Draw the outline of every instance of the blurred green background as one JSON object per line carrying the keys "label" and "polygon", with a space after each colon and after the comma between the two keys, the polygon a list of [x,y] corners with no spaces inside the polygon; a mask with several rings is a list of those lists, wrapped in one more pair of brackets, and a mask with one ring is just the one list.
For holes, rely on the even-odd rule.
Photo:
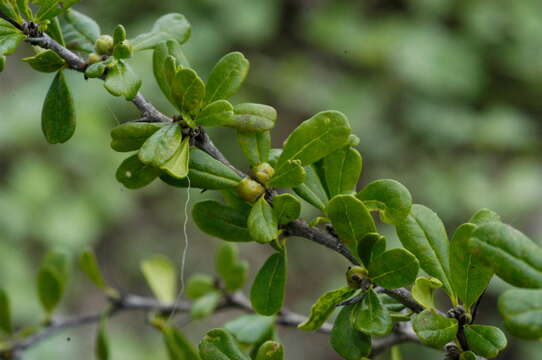
{"label": "blurred green background", "polygon": [[[487,207],[500,213],[503,219],[536,240],[542,239],[542,54],[542,3],[538,0],[367,0],[363,1],[289,0],[115,0],[82,1],[76,8],[96,18],[105,33],[111,33],[117,22],[126,25],[130,37],[149,28],[155,19],[166,12],[182,12],[193,25],[193,37],[185,47],[192,64],[204,77],[221,56],[231,50],[240,50],[251,60],[251,72],[244,88],[235,100],[267,103],[279,109],[279,119],[273,140],[276,147],[299,122],[326,108],[344,111],[362,142],[358,147],[365,159],[361,185],[381,177],[398,179],[410,189],[415,201],[431,206],[444,220],[449,234],[478,208]],[[109,148],[109,130],[117,124],[138,116],[131,105],[109,95],[98,81],[84,81],[80,74],[69,74],[77,108],[78,126],[75,137],[65,145],[47,145],[40,131],[41,104],[53,75],[35,73],[18,59],[32,53],[24,46],[8,60],[7,69],[0,77],[0,286],[11,292],[18,324],[37,323],[41,317],[34,287],[35,274],[42,254],[49,248],[75,252],[89,245],[95,248],[108,280],[124,292],[150,295],[139,270],[139,262],[153,253],[169,254],[178,264],[184,241],[182,235],[186,191],[165,186],[159,181],[140,191],[125,190],[114,178],[115,169],[124,157]],[[346,262],[338,256],[303,239],[290,239],[289,244],[289,276],[286,301],[287,307],[305,314],[321,292],[342,285]],[[167,359],[159,335],[145,324],[145,315],[129,313],[111,320],[113,359]],[[55,337],[30,351],[24,359],[93,359],[94,332],[91,325]],[[325,336],[282,328],[278,334],[285,344],[288,359],[337,359]],[[187,274],[213,271],[213,255],[220,242],[201,233],[190,220]],[[102,295],[81,276],[74,275],[61,314],[95,312],[105,304]],[[143,93],[169,115],[173,113],[151,76],[151,53],[140,53],[131,61],[143,79]],[[496,280],[482,303],[478,322],[501,325],[495,306],[497,294],[507,286]],[[216,143],[235,164],[246,169],[232,130],[212,130]],[[542,345],[510,339],[511,346],[499,359],[540,359]],[[231,312],[184,326],[188,336],[196,343],[205,331],[237,315]],[[271,251],[265,247],[250,244],[241,246],[241,253],[252,265],[251,278]],[[403,345],[404,359],[441,359],[440,353],[417,346]],[[214,195],[192,190],[191,203]],[[384,227],[383,232],[397,245],[393,229]],[[307,206],[306,217],[313,216]]]}

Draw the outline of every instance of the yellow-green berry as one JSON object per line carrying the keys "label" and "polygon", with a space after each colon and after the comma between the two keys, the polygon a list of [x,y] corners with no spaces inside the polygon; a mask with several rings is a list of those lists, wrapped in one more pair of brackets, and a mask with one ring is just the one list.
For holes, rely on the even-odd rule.
{"label": "yellow-green berry", "polygon": [[240,197],[244,200],[250,202],[255,202],[258,198],[264,194],[265,188],[261,184],[248,177],[246,177],[240,181],[237,190]]}
{"label": "yellow-green berry", "polygon": [[361,288],[363,280],[367,279],[368,275],[368,272],[364,267],[360,266],[351,266],[353,267],[349,267],[346,273],[347,282],[350,288]]}
{"label": "yellow-green berry", "polygon": [[87,59],[87,60],[89,64],[93,64],[98,62],[102,60],[102,56],[98,54],[93,52],[94,53],[90,53]]}
{"label": "yellow-green berry", "polygon": [[113,38],[109,35],[102,35],[100,36],[99,36],[95,43],[95,48],[96,52],[100,55],[109,55],[112,53],[114,42]]}
{"label": "yellow-green berry", "polygon": [[253,169],[256,179],[261,183],[265,185],[274,174],[275,172],[274,168],[269,164],[269,163],[265,162],[258,165]]}

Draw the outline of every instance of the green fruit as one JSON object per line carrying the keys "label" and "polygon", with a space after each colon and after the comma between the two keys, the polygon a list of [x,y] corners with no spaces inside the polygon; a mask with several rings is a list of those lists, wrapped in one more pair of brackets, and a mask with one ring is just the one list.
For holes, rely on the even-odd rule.
{"label": "green fruit", "polygon": [[87,59],[87,60],[89,64],[93,64],[98,62],[102,60],[102,56],[96,53],[90,53]]}
{"label": "green fruit", "polygon": [[237,190],[240,197],[244,200],[250,202],[255,202],[260,196],[264,194],[265,189],[262,185],[246,176],[245,178],[241,180],[238,186]]}
{"label": "green fruit", "polygon": [[99,36],[95,43],[95,49],[97,54],[102,55],[111,55],[113,48],[114,42],[113,38],[109,35],[102,35],[100,36]]}
{"label": "green fruit", "polygon": [[274,169],[269,163],[265,162],[258,165],[253,169],[254,173],[254,175],[259,182],[265,185],[269,180],[275,173]]}
{"label": "green fruit", "polygon": [[347,282],[350,288],[361,288],[363,280],[368,278],[368,272],[364,267],[358,266],[351,266],[353,267],[349,267],[346,273]]}

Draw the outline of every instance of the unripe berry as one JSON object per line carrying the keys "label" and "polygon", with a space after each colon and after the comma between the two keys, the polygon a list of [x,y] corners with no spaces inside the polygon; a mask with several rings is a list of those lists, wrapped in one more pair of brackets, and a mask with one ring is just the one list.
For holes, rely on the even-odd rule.
{"label": "unripe berry", "polygon": [[269,163],[265,162],[258,165],[253,169],[255,177],[257,178],[259,182],[265,185],[274,174],[275,172],[274,168],[269,164]]}
{"label": "unripe berry", "polygon": [[265,190],[263,186],[257,182],[253,180],[248,177],[241,180],[237,188],[238,193],[241,198],[242,199],[249,202],[255,202],[260,196],[264,194]]}
{"label": "unripe berry", "polygon": [[90,53],[87,60],[89,64],[93,64],[98,62],[101,61],[102,58],[103,57],[96,53]]}
{"label": "unripe berry", "polygon": [[109,55],[112,53],[114,42],[113,38],[109,35],[102,35],[100,36],[99,36],[95,43],[95,49],[98,54],[103,55]]}
{"label": "unripe berry", "polygon": [[349,287],[358,289],[362,287],[362,281],[368,277],[368,272],[364,267],[358,266],[352,266],[347,270],[346,274],[347,282],[349,286]]}

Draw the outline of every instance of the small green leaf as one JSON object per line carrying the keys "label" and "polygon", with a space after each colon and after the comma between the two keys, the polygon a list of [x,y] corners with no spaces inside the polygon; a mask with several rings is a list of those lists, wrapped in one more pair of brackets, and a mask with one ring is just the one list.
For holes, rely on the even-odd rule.
{"label": "small green leaf", "polygon": [[113,35],[114,44],[116,45],[122,43],[125,39],[126,41],[126,31],[125,27],[121,24],[120,24],[116,26],[114,30]]}
{"label": "small green leaf", "polygon": [[428,277],[420,277],[416,279],[415,284],[412,288],[411,292],[414,299],[423,306],[428,309],[435,309],[434,298],[433,292],[437,289],[442,288],[442,282],[436,278]]}
{"label": "small green leaf", "polygon": [[40,6],[34,19],[38,23],[42,23],[59,15],[64,12],[72,6],[81,0],[40,0],[39,3]]}
{"label": "small green leaf", "polygon": [[[55,17],[47,27],[47,33],[56,41],[60,44],[60,45],[65,46],[65,42],[60,23],[58,17]],[[21,0],[24,1],[29,2],[26,0]]]}
{"label": "small green leaf", "polygon": [[217,100],[223,99],[227,99],[234,95],[239,89],[247,76],[249,68],[249,61],[239,52],[232,52],[221,58],[211,71],[207,84],[207,90],[205,99],[205,103],[210,103]]}
{"label": "small green leaf", "polygon": [[181,145],[182,137],[182,130],[178,123],[171,123],[161,128],[148,138],[141,147],[138,156],[142,163],[152,165],[156,167],[162,167],[167,161],[171,159]]}
{"label": "small green leaf", "polygon": [[234,107],[234,117],[229,118],[230,122],[226,123],[224,118],[224,126],[232,127],[245,132],[260,132],[269,130],[274,127],[277,117],[277,111],[272,107],[267,105],[250,103],[242,103],[244,104],[239,104]]}
{"label": "small green leaf", "polygon": [[55,77],[49,89],[42,108],[42,130],[47,141],[52,144],[63,143],[70,139],[74,133],[76,125],[75,118],[75,113],[72,95],[70,90],[66,82],[63,71],[59,71]]}
{"label": "small green leaf", "polygon": [[235,244],[227,243],[222,245],[217,253],[215,264],[216,271],[221,276],[225,283],[226,290],[230,291],[234,291],[242,288],[247,278],[248,272],[248,262],[239,260],[238,249]]}
{"label": "small green leaf", "polygon": [[104,84],[105,88],[114,96],[122,96],[131,101],[137,94],[141,85],[141,81],[137,75],[133,71],[131,67],[120,59],[108,72]]}
{"label": "small green leaf", "polygon": [[398,248],[387,251],[374,259],[370,264],[368,269],[371,280],[376,284],[385,288],[394,289],[412,284],[416,279],[419,268],[419,263],[415,256],[405,249]]}
{"label": "small green leaf", "polygon": [[505,281],[517,287],[530,288],[538,288],[542,287],[542,248],[535,243],[523,234],[510,226],[499,222],[492,222],[483,224],[475,229],[468,241],[470,251],[485,264],[492,267],[496,275],[500,277]]}
{"label": "small green leaf", "polygon": [[502,294],[499,299],[498,304],[499,311],[504,320],[505,328],[513,335],[522,339],[534,340],[542,338],[542,289],[529,290],[525,289],[511,289]]}
{"label": "small green leaf", "polygon": [[167,326],[162,328],[164,339],[165,344],[168,351],[169,359],[172,360],[199,360],[200,358],[197,352],[189,341],[181,332],[176,329],[172,327]]}
{"label": "small green leaf", "polygon": [[389,223],[396,224],[404,220],[409,214],[412,204],[412,198],[410,193],[406,187],[397,181],[388,179],[384,179],[371,182],[360,191],[356,196],[372,211],[379,211],[384,222]]}
{"label": "small green leaf", "polygon": [[286,193],[273,197],[273,210],[277,219],[279,225],[283,225],[288,223],[296,219],[300,216],[301,206],[300,201],[294,196],[290,194]]}
{"label": "small green leaf", "polygon": [[314,168],[314,166],[311,165],[304,167],[306,174],[305,182],[298,186],[293,188],[293,191],[303,199],[315,207],[323,211],[325,211],[328,202],[328,198],[326,190]]}
{"label": "small green leaf", "polygon": [[474,353],[471,351],[467,351],[462,353],[461,352],[459,360],[477,360],[478,358],[475,353]]}
{"label": "small green leaf", "polygon": [[171,95],[177,108],[183,113],[193,114],[200,110],[205,94],[205,85],[194,70],[187,68],[177,72],[171,83]]}
{"label": "small green leaf", "polygon": [[499,222],[501,219],[499,215],[493,211],[489,209],[482,209],[478,211],[470,218],[469,223],[471,223],[477,225],[481,225],[485,223],[492,222]]}
{"label": "small green leaf", "polygon": [[382,336],[391,332],[393,324],[389,312],[382,302],[381,298],[376,294],[371,287],[361,303],[356,304],[356,308],[352,312],[353,321],[356,329],[368,335]]}
{"label": "small green leaf", "polygon": [[207,200],[195,204],[192,210],[192,216],[194,221],[201,230],[209,235],[220,238],[227,241],[238,242],[244,242],[252,240],[247,227],[247,217],[245,213],[235,208],[223,204],[217,201]]}
{"label": "small green leaf", "polygon": [[423,312],[415,315],[413,317],[412,325],[415,332],[423,344],[437,348],[440,348],[449,342],[454,340],[456,336],[458,328],[458,324],[456,319],[444,317],[438,314],[433,310],[424,310]]}
{"label": "small green leaf", "polygon": [[228,101],[224,100],[218,100],[209,104],[203,108],[196,119],[196,124],[203,126],[226,126],[232,122],[234,114],[232,105]]}
{"label": "small green leaf", "polygon": [[183,140],[181,144],[177,150],[171,158],[165,164],[160,167],[161,170],[163,170],[171,176],[178,179],[184,178],[188,175],[189,171],[189,157],[190,137],[186,136]]}
{"label": "small green leaf", "polygon": [[272,176],[267,185],[269,186],[281,188],[288,188],[292,187],[299,186],[304,182],[306,177],[306,173],[299,160],[288,160],[288,166],[284,166]]}
{"label": "small green leaf", "polygon": [[237,136],[239,144],[243,153],[248,160],[251,166],[255,166],[268,161],[271,144],[271,140],[270,131],[256,132],[248,132],[238,131]]}
{"label": "small green leaf", "polygon": [[167,257],[160,255],[155,255],[150,258],[143,261],[140,266],[142,272],[149,286],[156,297],[160,302],[170,304],[175,301],[177,293],[177,285],[176,270],[173,264]]}
{"label": "small green leaf", "polygon": [[103,313],[98,327],[95,348],[96,359],[101,360],[108,360],[110,356],[109,357],[110,352],[109,339],[107,327],[107,316]]}
{"label": "small green leaf", "polygon": [[146,140],[157,131],[166,125],[166,123],[161,123],[131,122],[127,122],[115,127],[111,131],[111,148],[116,151],[121,152],[127,152],[139,150]]}
{"label": "small green leaf", "polygon": [[284,148],[277,165],[278,172],[282,166],[288,166],[288,160],[299,159],[305,167],[323,158],[329,154],[342,147],[347,143],[351,130],[349,123],[345,115],[339,112],[333,111],[324,111],[317,114],[305,121],[292,132],[284,143]]}
{"label": "small green leaf", "polygon": [[247,221],[248,230],[252,238],[256,241],[262,243],[267,243],[277,238],[279,234],[278,229],[278,221],[273,210],[263,195],[253,206]]}
{"label": "small green leaf", "polygon": [[464,328],[465,337],[470,350],[483,357],[488,358],[495,358],[507,345],[507,339],[503,332],[498,328],[493,326],[479,325],[466,325]]}
{"label": "small green leaf", "polygon": [[323,167],[325,178],[325,180],[330,197],[341,194],[350,194],[356,188],[362,169],[362,158],[359,152],[350,146],[348,146],[335,151],[323,159]]}
{"label": "small green leaf", "polygon": [[64,282],[60,274],[52,268],[44,267],[38,273],[38,292],[40,301],[47,314],[50,315],[61,301],[64,293]]}
{"label": "small green leaf", "polygon": [[47,73],[55,72],[59,70],[63,67],[65,63],[64,59],[60,57],[57,53],[52,50],[45,50],[32,57],[23,58],[22,61],[27,62],[34,70]]}
{"label": "small green leaf", "polygon": [[256,356],[255,360],[284,360],[284,347],[279,343],[275,341],[267,341],[261,345]]}
{"label": "small green leaf", "polygon": [[94,45],[101,33],[100,27],[93,19],[86,15],[73,9],[69,9],[62,18],[63,22],[62,30],[67,47],[72,50],[90,53],[94,52]]}
{"label": "small green leaf", "polygon": [[79,263],[80,267],[85,274],[91,281],[94,284],[100,289],[105,290],[108,288],[104,280],[101,272],[98,265],[95,254],[92,250],[89,249],[82,252],[79,259]]}
{"label": "small green leaf", "polygon": [[224,324],[224,328],[230,332],[236,339],[240,343],[247,345],[253,345],[265,341],[273,331],[273,327],[275,322],[275,318],[256,314],[247,314],[239,317]]}
{"label": "small green leaf", "polygon": [[329,201],[326,210],[327,215],[331,221],[339,237],[342,242],[354,244],[361,240],[368,233],[376,232],[376,227],[373,219],[368,210],[362,202],[352,195],[337,195]]}
{"label": "small green leaf", "polygon": [[215,283],[214,279],[210,276],[205,274],[194,274],[188,278],[186,289],[186,296],[190,299],[197,299],[211,292],[216,291]]}
{"label": "small green leaf", "polygon": [[1,330],[8,334],[8,335],[12,333],[11,311],[9,298],[7,293],[4,289],[0,289],[0,330]]}
{"label": "small green leaf", "polygon": [[219,291],[214,291],[206,294],[199,298],[192,304],[191,311],[191,317],[196,320],[205,318],[212,314],[218,305],[220,300],[222,296]]}
{"label": "small green leaf", "polygon": [[251,360],[249,356],[242,352],[230,333],[223,329],[212,329],[203,338],[199,345],[199,350],[202,360]]}
{"label": "small green leaf", "polygon": [[350,360],[360,360],[363,356],[368,356],[371,351],[371,337],[359,331],[353,327],[351,319],[352,317],[352,312],[355,308],[355,305],[350,305],[342,307],[342,308],[334,322],[330,337],[330,341],[333,348],[343,359]]}
{"label": "small green leaf", "polygon": [[386,248],[386,238],[378,233],[367,233],[359,242],[357,249],[358,255],[365,267],[369,266],[373,260],[384,252]]}
{"label": "small green leaf", "polygon": [[137,154],[134,154],[123,161],[117,170],[116,175],[116,179],[128,189],[137,189],[146,186],[156,179],[160,175],[160,170],[150,165],[146,165],[140,161]]}
{"label": "small green leaf", "polygon": [[338,304],[352,296],[356,290],[349,287],[342,288],[326,292],[312,305],[311,312],[309,318],[297,327],[304,330],[313,331],[319,329],[333,312]]}
{"label": "small green leaf", "polygon": [[[164,94],[173,105],[174,101],[171,95],[171,81],[174,76],[168,76],[168,71],[176,72],[178,64],[184,67],[189,67],[189,64],[183,52],[180,44],[176,41],[172,40],[168,40],[160,43],[155,47],[153,55],[153,70],[155,78],[160,88]],[[171,67],[167,71],[166,67]]]}
{"label": "small green leaf", "polygon": [[155,22],[151,31],[140,35],[135,38],[130,40],[134,48],[134,51],[140,51],[154,48],[159,44],[165,41],[173,40],[181,44],[185,43],[189,38],[191,34],[191,25],[182,14],[174,13],[168,14],[161,17]]}
{"label": "small green leaf", "polygon": [[2,55],[0,55],[0,73],[4,71],[6,61],[6,57]]}
{"label": "small green leaf", "polygon": [[420,263],[421,268],[430,275],[440,280],[443,284],[444,290],[451,296],[455,296],[451,287],[449,257],[449,243],[445,228],[438,215],[428,208],[422,205],[414,204],[411,209],[410,215],[402,221],[396,225],[397,234],[403,246],[417,257]]}
{"label": "small green leaf", "polygon": [[[0,1],[0,10],[4,15],[5,16],[11,19],[17,20],[18,22],[22,22],[23,19],[21,17],[18,11],[18,10],[13,2],[13,0],[2,0],[4,1]],[[3,18],[0,18],[2,20],[3,22]]]}
{"label": "small green leaf", "polygon": [[284,291],[287,271],[286,256],[284,252],[272,254],[261,268],[256,276],[252,286],[250,295],[252,306],[257,313],[268,316],[275,314],[281,309],[284,298]]}

